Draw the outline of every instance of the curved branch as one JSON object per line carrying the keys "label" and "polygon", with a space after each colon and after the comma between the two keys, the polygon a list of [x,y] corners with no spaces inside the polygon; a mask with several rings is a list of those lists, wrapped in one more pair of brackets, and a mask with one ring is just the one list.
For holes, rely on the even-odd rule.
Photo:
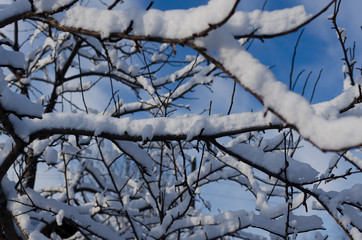
{"label": "curved branch", "polygon": [[264,39],[269,39],[273,38],[287,35],[295,32],[307,25],[317,18],[322,14],[327,11],[330,7],[336,0],[332,0],[329,4],[316,14],[314,15],[310,18],[297,26],[286,31],[281,32],[272,34],[256,34],[254,33],[258,31],[254,31],[253,33],[244,35],[235,35],[234,37],[235,39],[248,38],[255,38],[263,40]]}
{"label": "curved branch", "polygon": [[[41,13],[34,11],[32,4],[26,5],[26,3],[15,2],[11,4],[6,8],[1,11],[0,12],[0,16],[3,15],[0,19],[0,28],[2,28],[17,21],[37,16],[42,15],[50,15],[58,13],[63,11],[69,8],[73,5],[79,1],[80,0],[73,0],[73,1],[49,12],[43,12]],[[14,12],[9,9],[8,8],[12,8],[16,9],[16,14],[12,14],[8,14]]]}
{"label": "curved branch", "polygon": [[[188,36],[179,38],[171,38],[159,36],[143,35],[131,35],[130,32],[132,32],[134,23],[131,19],[129,26],[122,32],[110,32],[107,38],[116,38],[133,40],[138,41],[143,41],[141,40],[149,41],[167,43],[172,43],[184,45],[185,43],[200,37],[204,37],[208,35],[212,31],[222,26],[233,16],[238,5],[241,0],[235,0],[235,2],[230,10],[226,16],[218,22],[213,24],[208,24],[208,27],[206,29],[193,33]],[[104,38],[104,36],[98,31],[86,29],[79,27],[67,26],[62,24],[53,18],[48,15],[44,16],[46,21],[53,27],[57,29],[62,31],[69,32],[77,34],[82,34],[99,38]]]}
{"label": "curved branch", "polygon": [[[9,152],[4,151],[3,149],[2,151],[0,159],[0,181],[2,180],[11,166],[20,154],[23,153],[25,146],[26,148],[26,143],[20,138],[15,134],[15,132],[14,127],[9,118],[9,115],[6,110],[5,111],[1,105],[0,106],[0,119],[1,123],[5,129],[11,136],[14,141],[14,144]],[[3,160],[1,157],[4,156]]]}

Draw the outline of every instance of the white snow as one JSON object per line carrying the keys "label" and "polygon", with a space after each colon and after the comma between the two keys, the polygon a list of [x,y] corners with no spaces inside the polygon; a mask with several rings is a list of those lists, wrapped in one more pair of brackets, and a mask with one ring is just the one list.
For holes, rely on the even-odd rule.
{"label": "white snow", "polygon": [[362,159],[361,159],[355,155],[350,151],[347,151],[345,154],[346,158],[352,163],[359,169],[362,170]]}
{"label": "white snow", "polygon": [[303,23],[309,16],[305,11],[304,6],[296,6],[296,7],[279,10],[271,11],[265,11],[255,10],[249,13],[240,11],[237,11],[231,18],[228,22],[225,27],[234,35],[240,35],[240,36],[249,34],[256,30],[255,34],[273,34],[283,32],[293,28]]}
{"label": "white snow", "polygon": [[62,85],[57,87],[57,93],[60,94],[66,92],[71,92],[82,91],[80,90],[86,91],[90,89],[93,85],[94,83],[91,81],[84,81],[81,86],[80,82],[67,82]]}
{"label": "white snow", "polygon": [[55,149],[51,147],[47,147],[44,152],[43,155],[43,156],[45,160],[48,165],[53,165],[57,163],[58,159],[58,153]]}
{"label": "white snow", "polygon": [[123,10],[113,11],[101,10],[94,8],[90,8],[79,6],[74,7],[67,11],[64,17],[61,21],[61,25],[72,27],[85,29],[100,32],[103,38],[109,37],[112,32],[124,32],[130,25],[133,20],[131,35],[146,35],[170,38],[185,38],[209,28],[209,24],[215,24],[223,20],[228,14],[235,4],[235,0],[211,0],[207,5],[196,8],[192,8],[187,10],[170,10],[165,12],[155,9],[151,9],[148,11],[134,8]]}
{"label": "white snow", "polygon": [[[0,22],[4,22],[5,24],[6,20],[7,20],[11,18],[15,15],[19,15],[31,10],[31,6],[29,1],[25,0],[17,0],[19,1],[15,1],[10,4],[5,5],[0,11]],[[2,26],[0,25],[0,27],[4,27]]]}
{"label": "white snow", "polygon": [[167,56],[161,53],[154,53],[151,58],[151,61],[154,62],[163,61],[167,59]]}
{"label": "white snow", "polygon": [[6,157],[11,153],[13,146],[15,143],[13,139],[12,138],[8,138],[10,139],[7,139],[5,143],[4,143],[0,152],[0,164],[2,164]]}
{"label": "white snow", "polygon": [[72,0],[34,0],[34,5],[38,13],[39,12],[49,12],[57,9],[66,5],[67,5],[74,1]]}
{"label": "white snow", "polygon": [[149,124],[148,124],[144,126],[142,132],[142,140],[143,142],[152,140],[153,136],[153,126]]}
{"label": "white snow", "polygon": [[[338,30],[341,36],[342,43],[343,42],[347,41],[346,40],[346,29],[344,28],[339,28]],[[337,37],[340,38],[339,34],[337,32]]]}
{"label": "white snow", "polygon": [[[282,122],[270,113],[266,117],[262,111],[257,113],[246,113],[234,114],[226,116],[212,115],[211,117],[198,115],[187,115],[174,118],[135,119],[127,118],[116,119],[99,114],[88,114],[56,113],[44,114],[42,119],[25,119],[19,120],[19,132],[16,128],[17,133],[25,140],[29,135],[49,130],[55,131],[57,128],[60,133],[64,133],[68,130],[82,130],[86,136],[87,132],[98,135],[104,134],[117,135],[121,138],[127,139],[127,137],[138,137],[141,141],[144,130],[145,137],[166,136],[187,136],[189,140],[199,135],[202,129],[202,136],[219,136],[240,133],[267,126],[280,125]],[[145,130],[143,128],[148,125]]]}
{"label": "white snow", "polygon": [[153,94],[155,90],[154,89],[147,79],[143,76],[141,76],[137,78],[137,81],[141,84],[144,89],[148,91],[151,95]]}
{"label": "white snow", "polygon": [[26,63],[24,54],[20,52],[11,51],[4,49],[0,44],[0,66],[10,66],[16,68],[25,69],[26,67]]}
{"label": "white snow", "polygon": [[61,209],[56,216],[56,222],[58,226],[62,226],[63,222],[64,215],[64,211],[65,210]]}
{"label": "white snow", "polygon": [[21,116],[26,115],[24,116],[39,117],[39,118],[42,116],[43,110],[42,106],[31,101],[25,96],[17,93],[15,93],[12,91],[7,87],[7,83],[4,79],[4,75],[3,74],[2,69],[0,69],[0,103],[3,108],[15,114],[17,114]]}
{"label": "white snow", "polygon": [[[287,156],[287,160],[289,164],[287,169],[285,165],[285,156],[283,152],[264,152],[262,148],[252,147],[247,144],[238,144],[227,149],[237,154],[248,161],[252,166],[257,166],[263,168],[272,173],[283,176],[283,171],[286,169],[287,175],[288,181],[299,183],[309,182],[317,179],[318,171],[312,168],[309,164],[300,162],[291,158]],[[229,159],[235,164],[234,160]]]}
{"label": "white snow", "polygon": [[29,235],[29,240],[51,240],[48,238],[40,232],[38,231],[32,231]]}

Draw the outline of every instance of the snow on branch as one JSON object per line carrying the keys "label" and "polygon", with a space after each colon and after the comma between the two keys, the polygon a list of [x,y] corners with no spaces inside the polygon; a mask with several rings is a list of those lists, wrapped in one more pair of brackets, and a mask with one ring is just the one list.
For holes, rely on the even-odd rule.
{"label": "snow on branch", "polygon": [[1,107],[10,112],[18,116],[24,116],[41,118],[43,113],[43,107],[39,104],[37,104],[31,101],[26,97],[23,95],[14,92],[10,90],[7,86],[7,82],[4,80],[4,76],[2,71],[0,68],[0,103]]}
{"label": "snow on branch", "polygon": [[76,31],[81,29],[95,33],[99,33],[101,38],[107,38],[118,33],[130,34],[136,36],[149,36],[158,38],[179,39],[187,40],[206,35],[210,31],[219,26],[223,25],[232,15],[239,1],[237,0],[228,0],[224,1],[216,0],[211,0],[207,5],[186,10],[176,10],[162,11],[152,9],[148,11],[138,9],[116,10],[118,11],[102,10],[78,6],[74,7],[68,11],[59,23],[59,27],[73,29]]}
{"label": "snow on branch", "polygon": [[0,66],[4,67],[5,66],[9,66],[15,68],[21,69],[25,69],[26,67],[26,62],[23,54],[19,52],[10,51],[5,49],[1,46],[0,47],[0,57],[1,55],[0,62]]}
{"label": "snow on branch", "polygon": [[[175,118],[134,119],[128,118],[117,119],[98,114],[97,115],[87,114],[57,113],[44,114],[42,119],[25,119],[18,121],[14,121],[16,128],[15,132],[24,139],[32,139],[40,137],[48,137],[55,134],[77,134],[104,137],[108,136],[115,139],[124,140],[133,140],[137,141],[146,140],[175,140],[205,138],[214,138],[246,132],[267,129],[278,129],[284,126],[277,118],[270,114],[266,118],[263,112],[257,113],[246,113],[234,114],[227,116],[216,116],[205,117],[198,115],[187,115]],[[147,125],[152,126],[148,139],[141,139]]]}
{"label": "snow on branch", "polygon": [[[334,119],[329,119],[316,113],[314,109],[305,98],[289,90],[286,85],[278,81],[270,70],[242,48],[238,43],[234,41],[232,36],[226,37],[224,32],[220,29],[208,37],[197,42],[197,46],[208,49],[205,53],[210,58],[214,59],[216,64],[221,67],[238,81],[246,89],[258,98],[264,105],[268,109],[273,112],[288,124],[292,126],[305,138],[324,151],[338,151],[349,148],[358,146],[362,144],[362,127],[359,123],[361,117],[338,117]],[[350,93],[349,100],[359,94],[359,88],[356,86]],[[222,44],[215,44],[214,38],[223,39]],[[216,52],[216,56],[211,55],[212,50]],[[344,102],[347,106],[350,102]],[[237,64],[241,62],[245,64]]]}

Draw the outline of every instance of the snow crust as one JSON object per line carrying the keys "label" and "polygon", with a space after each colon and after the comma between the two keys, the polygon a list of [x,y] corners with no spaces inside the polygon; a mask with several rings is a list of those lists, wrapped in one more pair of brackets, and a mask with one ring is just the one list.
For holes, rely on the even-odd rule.
{"label": "snow crust", "polygon": [[42,106],[31,101],[25,96],[21,94],[15,93],[12,91],[7,87],[7,83],[4,79],[4,75],[3,74],[2,69],[0,69],[0,103],[1,105],[4,109],[14,113],[15,114],[22,116],[41,117],[43,112],[43,110]]}
{"label": "snow crust", "polygon": [[263,112],[256,113],[242,113],[225,116],[213,115],[214,116],[186,115],[175,118],[134,119],[128,117],[119,119],[105,116],[101,114],[92,114],[54,113],[44,114],[41,119],[24,119],[17,123],[16,133],[24,139],[26,139],[32,134],[49,130],[78,130],[86,132],[91,132],[98,136],[102,134],[117,135],[126,137],[135,137],[152,140],[156,136],[186,136],[190,140],[198,136],[217,136],[221,134],[232,133],[240,133],[261,127],[277,125],[281,124],[280,120],[271,114],[265,116]]}
{"label": "snow crust", "polygon": [[223,28],[228,28],[232,35],[246,35],[256,31],[255,34],[273,34],[282,32],[286,31],[303,23],[309,16],[305,11],[304,6],[296,6],[296,7],[279,10],[271,11],[265,11],[255,10],[251,12],[246,12],[238,11],[232,16],[228,22]]}
{"label": "snow crust", "polygon": [[66,92],[74,92],[83,90],[84,91],[88,90],[92,87],[93,83],[92,81],[84,81],[81,86],[80,82],[67,82],[65,83],[61,86],[57,87],[57,93],[60,94]]}
{"label": "snow crust", "polygon": [[[65,26],[85,29],[100,32],[103,38],[109,37],[111,33],[124,32],[132,25],[132,31],[128,33],[131,35],[161,37],[164,38],[181,39],[190,37],[209,28],[209,24],[216,24],[222,21],[228,14],[235,4],[235,0],[211,0],[207,5],[185,10],[175,10],[163,11],[152,9],[146,11],[134,8],[125,10],[113,11],[102,10],[78,6],[72,8],[61,20],[61,24]],[[298,6],[293,8],[273,11],[271,12],[256,10],[250,13],[237,11],[223,27],[228,29],[232,34],[239,35],[248,34],[256,30],[258,34],[269,34],[288,30],[301,24],[309,17],[306,13],[303,6]]]}
{"label": "snow crust", "polygon": [[31,10],[31,6],[29,1],[25,0],[17,0],[19,1],[14,1],[13,3],[5,5],[5,7],[0,10],[0,22],[4,21],[14,16],[15,15],[22,14],[26,12]]}
{"label": "snow crust", "polygon": [[30,233],[29,236],[29,240],[49,240],[49,238],[48,238],[41,233],[41,232],[38,231],[34,231]]}
{"label": "snow crust", "polygon": [[[287,156],[282,152],[265,152],[260,148],[252,147],[248,144],[241,144],[230,147],[229,150],[250,161],[252,165],[256,165],[260,167],[264,168],[273,173],[279,175],[284,175],[283,171],[287,171],[287,177],[288,181],[297,183],[301,184],[307,182],[311,182],[316,180],[319,172],[314,169],[308,164],[297,161]],[[285,163],[286,159],[289,164],[286,168]]]}
{"label": "snow crust", "polygon": [[43,152],[44,158],[47,164],[52,165],[57,163],[58,157],[58,153],[54,148],[48,147],[47,147],[44,152],[44,154]]}
{"label": "snow crust", "polygon": [[11,66],[15,68],[24,69],[25,69],[26,65],[25,57],[24,57],[23,53],[19,52],[11,51],[4,49],[0,44],[0,66]]}
{"label": "snow crust", "polygon": [[34,0],[34,5],[37,11],[40,12],[50,12],[66,5],[70,4],[73,0]]}
{"label": "snow crust", "polygon": [[[216,24],[224,19],[235,4],[235,0],[211,0],[207,5],[196,8],[192,8],[187,10],[176,10],[162,11],[155,9],[151,9],[147,11],[135,8],[124,10],[113,11],[101,10],[94,8],[89,8],[81,6],[77,6],[67,11],[64,17],[61,21],[62,25],[71,27],[88,29],[88,30],[100,32],[103,38],[109,37],[112,32],[125,32],[129,26],[132,26],[131,34],[136,35],[156,36],[168,38],[185,38],[208,28],[210,24]],[[131,20],[134,23],[131,25]]]}
{"label": "snow crust", "polygon": [[6,157],[11,153],[13,146],[15,143],[13,139],[12,138],[8,138],[10,139],[7,139],[5,143],[4,143],[0,152],[0,164],[2,164]]}
{"label": "snow crust", "polygon": [[63,221],[64,215],[64,210],[62,210],[64,209],[60,210],[56,216],[56,221],[58,226],[61,226]]}

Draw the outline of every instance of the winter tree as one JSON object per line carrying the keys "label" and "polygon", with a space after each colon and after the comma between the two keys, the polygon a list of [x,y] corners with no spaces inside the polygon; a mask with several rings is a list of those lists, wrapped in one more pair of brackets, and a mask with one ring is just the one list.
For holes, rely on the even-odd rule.
{"label": "winter tree", "polygon": [[[362,239],[362,185],[350,179],[361,179],[362,113],[362,79],[358,52],[343,27],[339,26],[338,15],[346,1],[334,0],[326,3],[314,13],[308,13],[303,5],[270,11],[260,10],[244,11],[239,0],[210,0],[204,5],[184,10],[157,10],[151,0],[133,8],[120,0],[8,0],[0,4],[0,95],[1,149],[0,153],[1,239],[303,239],[327,239],[330,229],[325,216],[334,221],[348,239]],[[331,31],[337,34],[335,40],[343,57],[336,68],[343,70],[339,95],[322,102],[312,102],[313,95],[319,95],[317,85],[320,74],[308,99],[304,94],[309,75],[304,80],[303,93],[294,89],[305,75],[293,69],[301,33],[316,19],[329,17]],[[248,51],[254,42],[266,42],[291,35],[299,35],[292,60],[290,80],[277,79],[272,67],[264,65]],[[203,188],[219,182],[238,184],[241,192],[253,200],[248,206],[241,204],[229,211],[210,211],[213,207]],[[200,107],[201,90],[211,89],[214,81],[230,82],[232,87],[222,100],[225,114],[213,114],[212,103]],[[243,89],[263,105],[260,111],[234,112],[236,99],[241,92],[235,89]],[[295,156],[308,141],[315,148],[329,153],[330,160],[320,168],[320,159],[307,160]],[[55,182],[47,182],[41,177],[46,170],[62,178]],[[341,188],[333,188],[342,178],[346,184]]]}

